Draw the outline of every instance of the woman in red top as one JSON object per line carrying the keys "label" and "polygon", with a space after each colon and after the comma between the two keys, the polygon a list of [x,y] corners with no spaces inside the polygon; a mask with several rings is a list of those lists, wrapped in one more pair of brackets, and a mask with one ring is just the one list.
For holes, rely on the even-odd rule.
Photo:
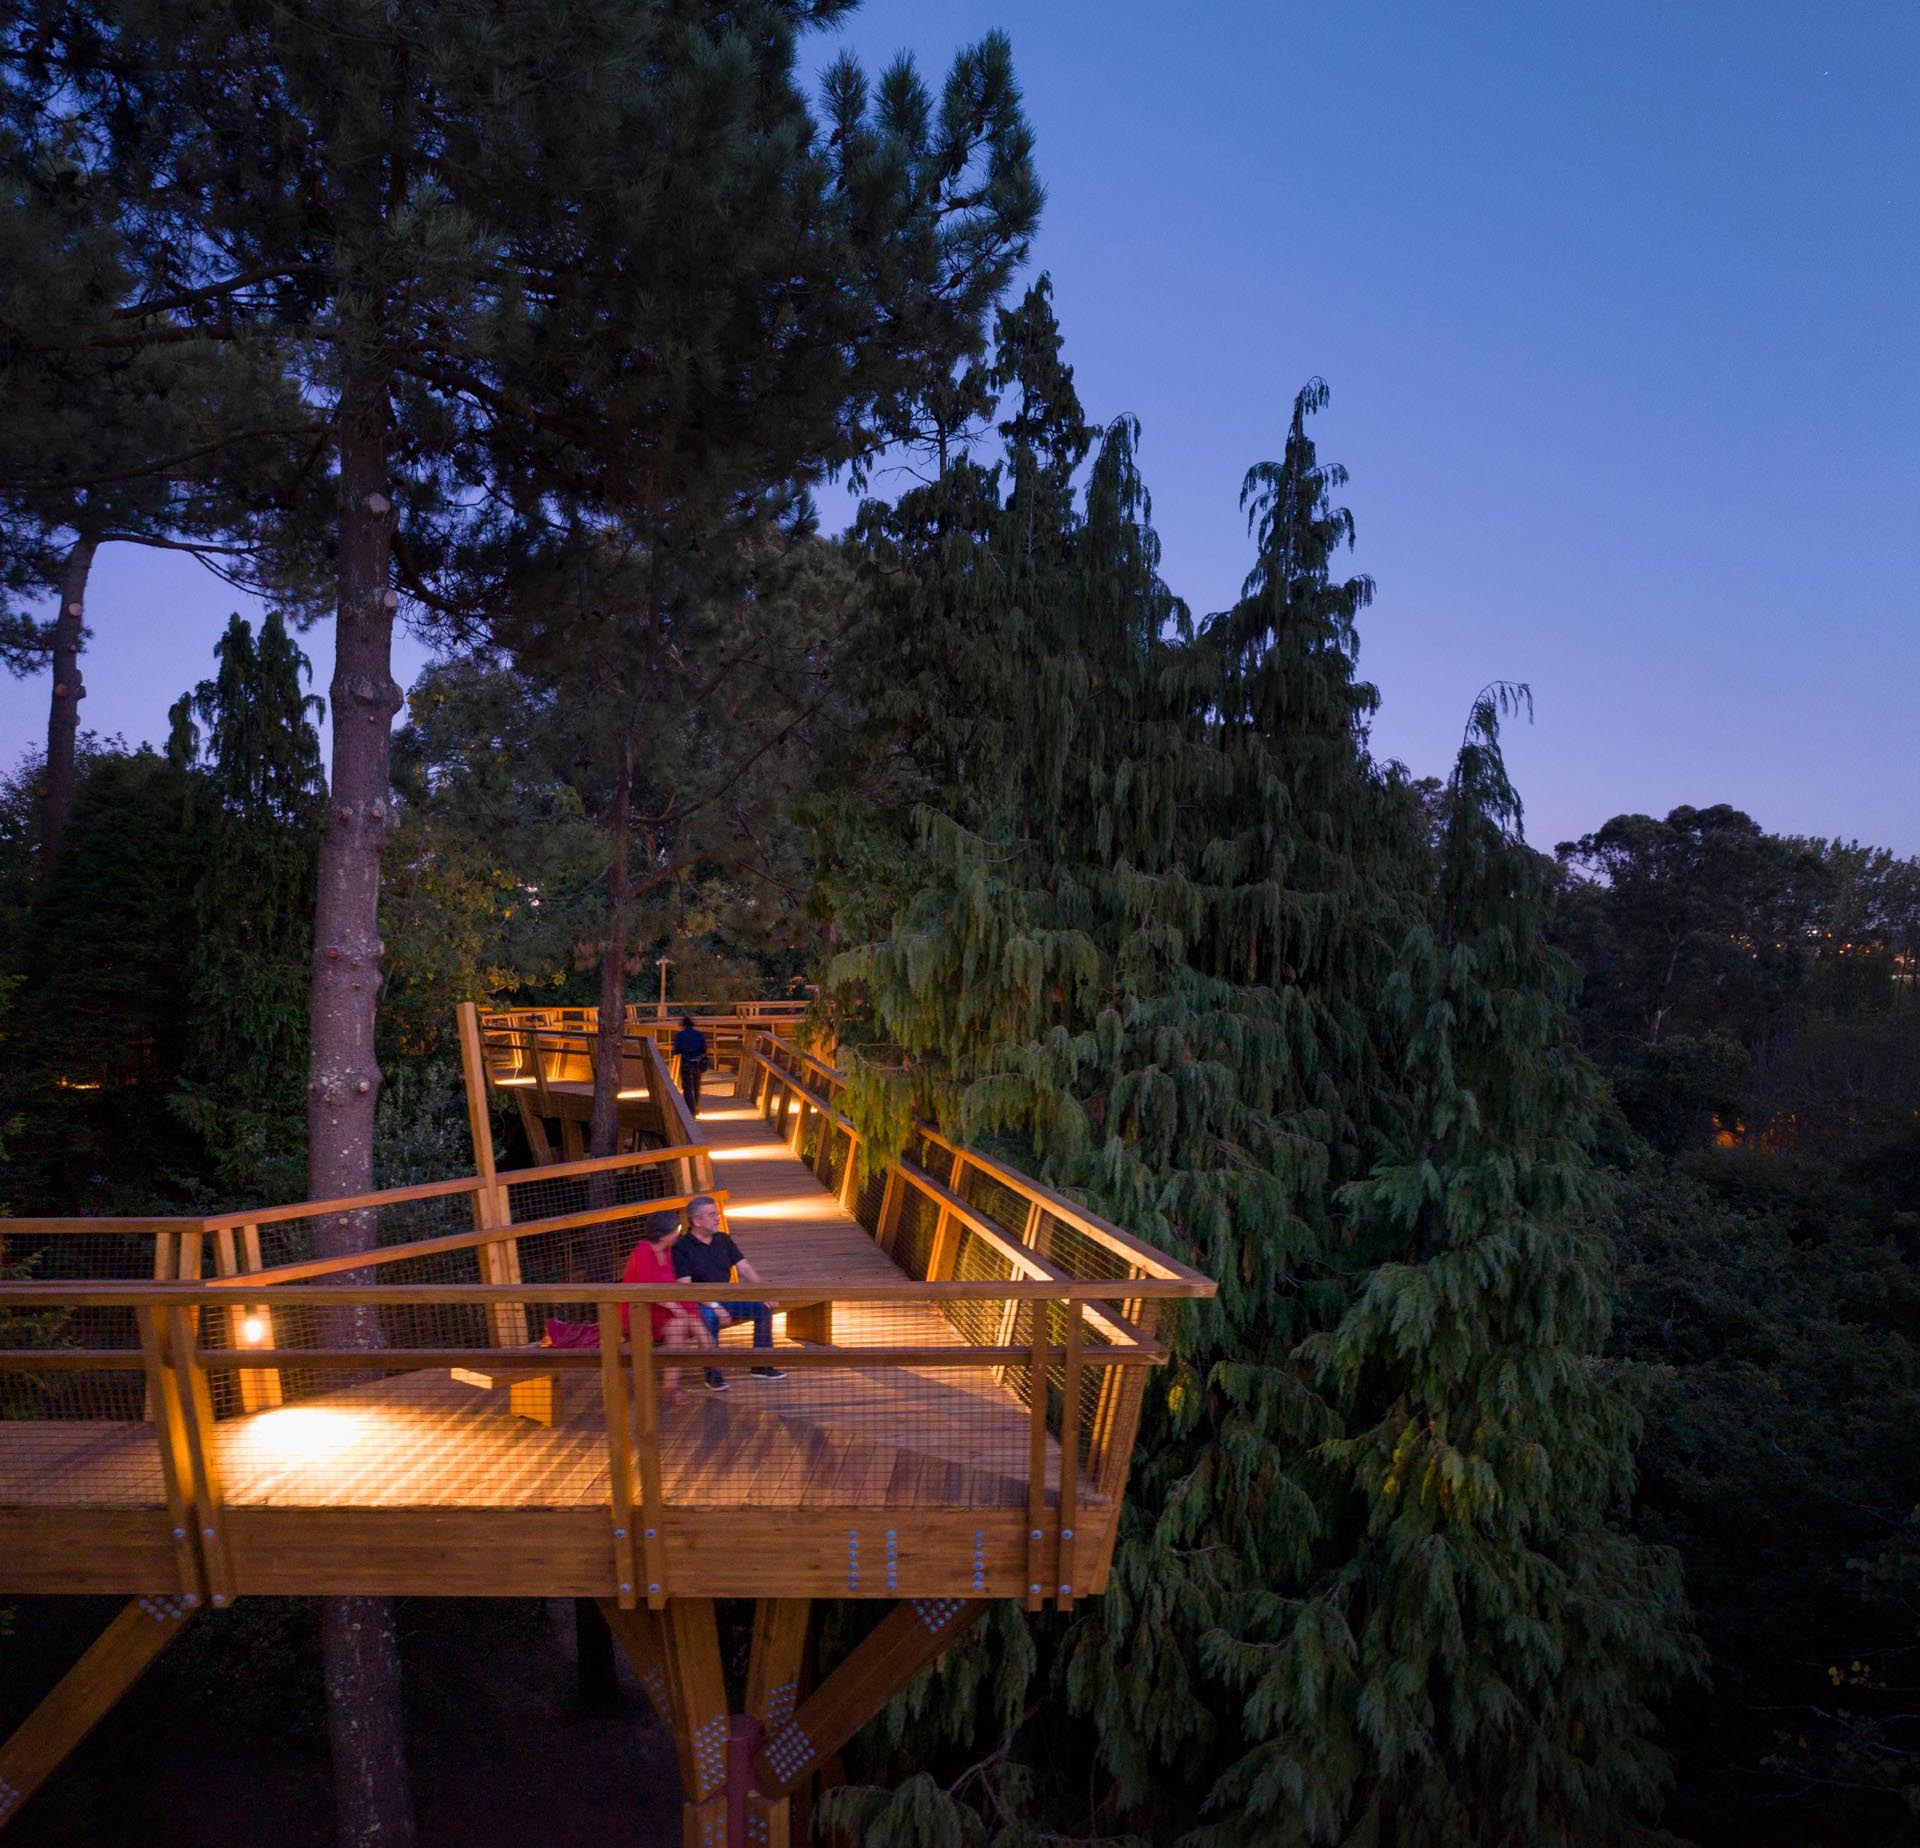
{"label": "woman in red top", "polygon": [[[675,1280],[672,1267],[660,1247],[677,1229],[670,1217],[660,1215],[647,1222],[647,1228],[629,1256],[620,1281],[635,1284],[670,1284]],[[693,1302],[649,1303],[653,1340],[674,1349],[713,1344]],[[681,1404],[678,1368],[667,1368],[662,1375],[668,1405]],[[623,1333],[630,1332],[629,1305],[623,1303],[619,1309]]]}
{"label": "woman in red top", "polygon": [[[655,1215],[630,1254],[620,1281],[631,1284],[670,1284],[676,1280],[662,1245],[679,1230],[671,1216]],[[715,1345],[693,1302],[655,1302],[648,1305],[654,1342],[674,1349]],[[599,1331],[596,1322],[572,1322],[548,1319],[541,1347],[599,1347]],[[685,1403],[678,1387],[679,1369],[664,1369],[666,1400],[670,1406]],[[619,1313],[623,1335],[630,1335],[630,1304],[621,1303]]]}

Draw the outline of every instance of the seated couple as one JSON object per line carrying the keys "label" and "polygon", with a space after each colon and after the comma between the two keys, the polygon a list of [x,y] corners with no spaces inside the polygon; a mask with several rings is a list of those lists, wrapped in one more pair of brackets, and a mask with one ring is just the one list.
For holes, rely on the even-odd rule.
{"label": "seated couple", "polygon": [[[720,1229],[718,1203],[703,1194],[688,1203],[683,1228],[661,1214],[652,1219],[628,1259],[620,1281],[639,1285],[683,1281],[723,1287],[737,1275],[741,1282],[756,1283],[759,1276],[730,1235]],[[772,1312],[766,1303],[749,1300],[703,1300],[649,1305],[654,1340],[672,1348],[716,1347],[721,1328],[737,1321],[752,1321],[755,1349],[772,1347]],[[597,1345],[598,1331],[594,1324],[547,1323],[547,1345]],[[730,1389],[726,1374],[716,1367],[704,1369],[707,1387],[717,1393]],[[769,1363],[752,1367],[752,1376],[773,1381],[786,1377],[784,1370]],[[666,1369],[664,1381],[669,1403],[679,1403],[678,1369]],[[620,1306],[622,1330],[630,1328],[628,1305]],[[675,1233],[669,1254],[661,1249]]]}

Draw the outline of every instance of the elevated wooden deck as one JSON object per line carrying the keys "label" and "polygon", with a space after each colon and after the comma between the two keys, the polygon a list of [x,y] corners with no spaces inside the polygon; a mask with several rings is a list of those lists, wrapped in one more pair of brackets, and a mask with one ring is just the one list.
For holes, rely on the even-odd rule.
{"label": "elevated wooden deck", "polygon": [[[252,1594],[568,1595],[598,1597],[681,1744],[691,1842],[781,1841],[785,1795],[993,1597],[1066,1604],[1103,1589],[1147,1371],[1165,1355],[1151,1333],[1161,1300],[1211,1293],[1208,1280],[1023,1176],[923,1131],[902,1160],[870,1165],[837,1102],[838,1073],[767,1032],[742,1045],[735,1087],[694,1124],[652,1035],[638,1035],[621,1111],[630,1153],[496,1174],[486,1127],[487,1088],[510,1095],[550,1147],[587,1098],[576,1027],[553,1046],[521,1036],[533,1068],[495,1055],[470,1008],[462,1018],[479,1170],[462,1181],[206,1219],[0,1222],[8,1258],[53,1281],[0,1284],[0,1322],[32,1343],[0,1349],[0,1593],[121,1592],[138,1600],[0,1758],[0,1791],[27,1792],[78,1736],[63,1701],[110,1702],[192,1611]],[[774,1349],[754,1350],[742,1325],[698,1356],[654,1347],[644,1303],[687,1296],[690,1285],[636,1289],[612,1281],[649,1216],[680,1210],[694,1191],[710,1191],[762,1282],[735,1287],[776,1310]],[[737,1764],[732,1809],[767,1825],[744,1834],[717,1811],[728,1713],[711,1600],[758,1600],[750,1728],[752,1802]],[[895,1610],[797,1713],[792,1704],[810,1599],[891,1600]],[[353,1214],[364,1250],[341,1260],[314,1257],[314,1225]],[[554,1319],[596,1324],[600,1347],[535,1345]],[[700,1366],[717,1366],[729,1389],[708,1390]]]}

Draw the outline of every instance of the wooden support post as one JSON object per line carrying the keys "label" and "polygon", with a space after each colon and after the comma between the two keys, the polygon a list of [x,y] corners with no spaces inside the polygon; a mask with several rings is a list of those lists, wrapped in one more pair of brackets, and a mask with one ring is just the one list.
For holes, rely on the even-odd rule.
{"label": "wooden support post", "polygon": [[1029,1477],[1028,1518],[1029,1535],[1026,1609],[1037,1612],[1042,1606],[1046,1495],[1045,1462],[1047,1395],[1047,1331],[1049,1304],[1037,1299],[1032,1304],[1033,1318],[1030,1366]]}
{"label": "wooden support post", "polygon": [[199,1607],[179,1596],[156,1595],[133,1599],[0,1747],[0,1829],[6,1824],[185,1627]]}
{"label": "wooden support post", "polygon": [[463,1078],[475,1172],[491,1182],[495,1169],[484,1049],[476,1007],[471,1001],[458,1004],[456,1014]]}
{"label": "wooden support post", "polygon": [[136,1314],[146,1365],[149,1404],[159,1446],[164,1487],[182,1597],[194,1607],[206,1596],[206,1577],[194,1528],[192,1497],[193,1472],[178,1381],[168,1360],[164,1310],[138,1307]]}
{"label": "wooden support post", "polygon": [[[622,1335],[617,1304],[603,1302],[598,1306],[603,1414],[608,1446],[613,1535],[614,1576],[619,1607],[630,1610],[636,1605],[635,1474],[630,1430],[628,1389],[622,1374]],[[650,1317],[648,1309],[642,1305],[639,1314]]]}
{"label": "wooden support post", "polygon": [[629,1662],[669,1737],[678,1740],[664,1638],[658,1613],[646,1608],[627,1609],[614,1600],[602,1599],[598,1605],[613,1635]]}
{"label": "wooden support post", "polygon": [[714,1603],[711,1599],[675,1597],[667,1603],[661,1619],[671,1697],[675,1719],[675,1742],[689,1808],[706,1804],[724,1792],[730,1720]]}
{"label": "wooden support post", "polygon": [[638,1512],[642,1528],[639,1558],[648,1606],[657,1611],[664,1607],[668,1593],[664,1543],[658,1407],[658,1383],[655,1377],[651,1311],[644,1307],[631,1317],[632,1369],[642,1504]]}
{"label": "wooden support post", "polygon": [[189,1308],[161,1309],[162,1320],[172,1320],[171,1343],[193,1476],[191,1503],[197,1525],[207,1587],[213,1606],[224,1609],[232,1600],[234,1580],[225,1532],[220,1478],[213,1443],[215,1422],[206,1373],[197,1360],[195,1312]]}
{"label": "wooden support post", "polygon": [[835,1754],[894,1696],[985,1612],[989,1601],[981,1598],[907,1601],[894,1606],[880,1623],[772,1735],[754,1759],[754,1772],[762,1791],[773,1798],[785,1795]]}
{"label": "wooden support post", "polygon": [[515,1087],[514,1099],[535,1165],[553,1165],[556,1158],[542,1118],[525,1088]]}
{"label": "wooden support post", "polygon": [[1059,1438],[1059,1463],[1057,1577],[1058,1606],[1063,1611],[1070,1609],[1074,1593],[1075,1528],[1077,1524],[1078,1436],[1082,1373],[1082,1306],[1076,1299],[1065,1303],[1066,1322],[1062,1409]]}
{"label": "wooden support post", "polygon": [[771,1796],[753,1787],[752,1757],[773,1733],[786,1725],[797,1709],[804,1680],[811,1600],[765,1598],[756,1602],[749,1659],[745,1716],[735,1716],[729,1763],[728,1797],[736,1800],[737,1816],[729,1815],[747,1848],[789,1848],[793,1838],[791,1803],[786,1795]]}
{"label": "wooden support post", "polygon": [[751,1642],[745,1709],[772,1736],[796,1711],[812,1610],[812,1600],[803,1598],[762,1598],[756,1602]]}

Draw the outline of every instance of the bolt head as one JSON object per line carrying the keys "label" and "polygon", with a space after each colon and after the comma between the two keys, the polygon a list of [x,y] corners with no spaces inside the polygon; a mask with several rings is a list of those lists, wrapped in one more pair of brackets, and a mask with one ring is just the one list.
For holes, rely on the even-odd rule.
{"label": "bolt head", "polygon": [[619,1586],[619,1591],[623,1594],[630,1594],[632,1591],[632,1585],[628,1582],[622,1582]]}
{"label": "bolt head", "polygon": [[650,1595],[658,1595],[661,1587],[657,1584],[650,1584],[648,1588]]}
{"label": "bolt head", "polygon": [[614,1530],[615,1538],[624,1540],[627,1536],[627,1530],[623,1527],[618,1527]]}
{"label": "bolt head", "polygon": [[210,1527],[203,1527],[203,1538],[210,1540],[215,1539],[215,1533],[214,1529]]}
{"label": "bolt head", "polygon": [[186,1530],[182,1527],[176,1526],[173,1530],[173,1537],[177,1540],[183,1540],[186,1536]]}
{"label": "bolt head", "polygon": [[1030,1585],[1030,1595],[1039,1595],[1040,1591],[1040,1586],[1036,1583]]}
{"label": "bolt head", "polygon": [[1033,1529],[1030,1536],[1032,1540],[1039,1541],[1042,1537],[1042,1533],[1040,1529]]}

